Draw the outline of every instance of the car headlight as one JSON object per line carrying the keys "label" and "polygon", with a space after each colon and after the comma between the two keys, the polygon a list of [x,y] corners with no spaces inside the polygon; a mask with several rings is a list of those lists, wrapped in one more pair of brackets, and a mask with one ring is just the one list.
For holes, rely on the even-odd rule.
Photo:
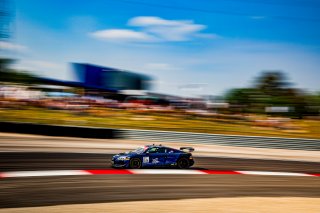
{"label": "car headlight", "polygon": [[129,160],[131,158],[127,156],[122,156],[117,159],[119,160]]}

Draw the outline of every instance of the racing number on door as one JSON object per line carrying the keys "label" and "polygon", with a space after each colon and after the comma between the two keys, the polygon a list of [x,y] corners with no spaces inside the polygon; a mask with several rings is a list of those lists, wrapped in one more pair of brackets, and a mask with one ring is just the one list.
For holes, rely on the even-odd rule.
{"label": "racing number on door", "polygon": [[149,157],[143,157],[143,163],[149,163]]}

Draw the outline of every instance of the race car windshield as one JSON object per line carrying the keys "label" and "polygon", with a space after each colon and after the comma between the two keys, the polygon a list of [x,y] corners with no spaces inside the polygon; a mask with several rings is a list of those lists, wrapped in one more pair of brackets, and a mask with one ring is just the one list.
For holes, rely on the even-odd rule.
{"label": "race car windshield", "polygon": [[140,154],[144,152],[146,150],[142,147],[138,148],[137,149],[132,152],[134,152],[138,154]]}

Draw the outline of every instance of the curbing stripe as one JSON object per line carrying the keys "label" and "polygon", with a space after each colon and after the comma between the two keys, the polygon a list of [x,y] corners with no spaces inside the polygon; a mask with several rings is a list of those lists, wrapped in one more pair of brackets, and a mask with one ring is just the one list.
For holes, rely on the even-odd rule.
{"label": "curbing stripe", "polygon": [[286,172],[277,172],[261,171],[236,171],[240,173],[240,174],[251,175],[260,175],[277,176],[314,176],[309,174],[304,173],[300,173]]}
{"label": "curbing stripe", "polygon": [[131,174],[135,174],[130,170],[118,170],[112,169],[108,169],[106,170],[84,170],[87,172],[91,174],[92,175],[120,175]]}
{"label": "curbing stripe", "polygon": [[201,170],[207,174],[218,174],[216,175],[221,174],[242,174],[236,171],[232,171],[218,170]]}
{"label": "curbing stripe", "polygon": [[38,177],[55,176],[59,176],[78,175],[90,175],[90,173],[89,173],[84,170],[51,170],[47,171],[26,171],[8,172],[4,172],[0,174],[0,177],[4,178],[17,177]]}
{"label": "curbing stripe", "polygon": [[173,175],[180,174],[187,174],[185,175],[192,174],[207,174],[201,170],[183,170],[165,169],[142,169],[138,170],[129,170],[133,172],[133,174],[175,174]]}
{"label": "curbing stripe", "polygon": [[139,175],[144,174],[155,175],[159,174],[164,175],[255,175],[278,176],[289,176],[312,177],[320,177],[320,173],[307,174],[307,173],[282,172],[260,171],[245,171],[209,170],[188,170],[166,169],[106,169],[104,170],[59,170],[37,171],[24,171],[4,172],[0,173],[0,178],[8,178],[31,177],[38,177],[61,176],[88,175]]}

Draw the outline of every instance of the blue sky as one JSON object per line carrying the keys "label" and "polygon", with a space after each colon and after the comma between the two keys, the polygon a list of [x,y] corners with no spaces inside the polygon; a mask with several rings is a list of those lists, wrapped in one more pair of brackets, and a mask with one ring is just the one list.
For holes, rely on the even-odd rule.
{"label": "blue sky", "polygon": [[68,62],[81,62],[109,66],[148,74],[154,77],[154,91],[172,94],[187,95],[211,94],[216,95],[222,94],[230,88],[250,86],[253,80],[262,70],[283,70],[295,86],[311,91],[320,91],[320,1],[314,0],[172,0],[93,0],[89,1],[61,0],[16,0],[11,2],[15,9],[15,18],[13,24],[13,36],[9,43],[1,43],[7,53],[20,60],[16,66],[47,77],[72,80],[73,76],[69,68]]}

